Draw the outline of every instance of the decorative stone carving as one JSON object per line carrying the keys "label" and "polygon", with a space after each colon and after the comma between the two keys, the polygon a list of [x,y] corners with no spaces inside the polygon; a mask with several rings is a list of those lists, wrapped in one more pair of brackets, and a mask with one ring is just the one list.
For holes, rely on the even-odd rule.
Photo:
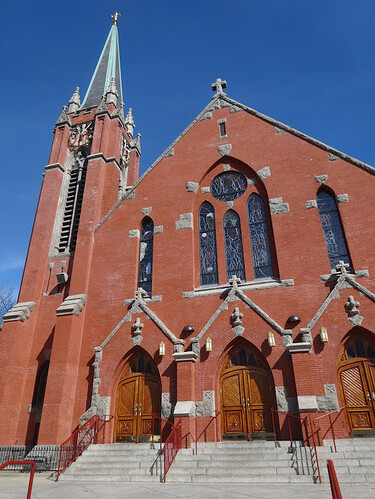
{"label": "decorative stone carving", "polygon": [[360,306],[360,302],[359,301],[355,301],[354,297],[351,294],[348,298],[347,302],[345,304],[345,309],[348,315],[348,319],[352,324],[356,325],[360,325],[363,319],[363,317],[359,315],[359,312],[358,307]]}
{"label": "decorative stone carving", "polygon": [[138,316],[135,322],[132,327],[132,333],[133,335],[132,340],[135,345],[139,345],[143,339],[141,335],[142,334],[142,330],[144,326],[139,317]]}
{"label": "decorative stone carving", "polygon": [[70,135],[68,141],[68,147],[71,152],[79,147],[84,146],[90,148],[92,140],[94,129],[94,122],[89,122],[74,126],[71,130]]}
{"label": "decorative stone carving", "polygon": [[29,318],[30,314],[34,309],[36,305],[36,303],[32,301],[24,302],[18,303],[11,308],[3,317],[3,323],[7,322],[18,321],[25,322],[25,320]]}
{"label": "decorative stone carving", "polygon": [[336,265],[335,270],[336,268],[336,273],[341,274],[346,274],[347,272],[348,267],[349,269],[349,265],[348,263],[344,263],[344,261],[340,260],[338,264]]}
{"label": "decorative stone carving", "polygon": [[86,294],[80,294],[78,295],[72,295],[67,297],[63,302],[56,310],[57,316],[74,315],[79,315],[83,308],[86,303]]}
{"label": "decorative stone carving", "polygon": [[233,312],[230,317],[232,326],[232,330],[236,336],[242,336],[243,333],[245,329],[246,328],[242,327],[242,323],[243,313],[240,313],[239,308],[237,307],[236,306]]}
{"label": "decorative stone carving", "polygon": [[128,166],[130,159],[130,155],[131,149],[130,145],[126,139],[125,136],[122,136],[122,141],[120,157],[120,165],[124,168]]}
{"label": "decorative stone carving", "polygon": [[142,213],[144,216],[148,216],[151,212],[152,211],[152,207],[146,207],[142,208]]}

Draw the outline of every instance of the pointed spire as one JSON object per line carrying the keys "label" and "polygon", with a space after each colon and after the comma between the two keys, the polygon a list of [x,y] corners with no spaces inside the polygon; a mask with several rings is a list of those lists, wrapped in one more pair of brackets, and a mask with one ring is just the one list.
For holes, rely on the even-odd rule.
{"label": "pointed spire", "polygon": [[133,137],[133,134],[135,126],[133,117],[132,112],[132,108],[130,107],[125,119],[125,125],[128,133]]}
{"label": "pointed spire", "polygon": [[55,124],[56,125],[71,124],[71,122],[69,117],[67,114],[66,109],[67,111],[67,106],[64,105],[60,114]]}
{"label": "pointed spire", "polygon": [[68,104],[68,113],[76,112],[80,107],[80,102],[79,87],[76,87],[76,88]]}
{"label": "pointed spire", "polygon": [[115,79],[116,78],[112,77],[110,83],[106,92],[106,103],[108,104],[113,103],[116,107],[117,103],[118,93],[116,86]]}
{"label": "pointed spire", "polygon": [[98,105],[103,94],[105,94],[111,82],[111,79],[114,78],[119,100],[122,101],[122,88],[120,62],[119,47],[117,23],[112,25],[112,26],[95,70],[88,89],[82,104],[81,108],[89,108]]}

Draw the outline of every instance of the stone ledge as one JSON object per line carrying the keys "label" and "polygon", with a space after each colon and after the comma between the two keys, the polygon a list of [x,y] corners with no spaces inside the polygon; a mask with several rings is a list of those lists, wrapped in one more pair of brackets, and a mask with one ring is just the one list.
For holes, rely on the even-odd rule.
{"label": "stone ledge", "polygon": [[176,417],[181,416],[179,417],[188,416],[194,416],[195,414],[195,402],[193,401],[180,401],[176,403],[174,410],[174,417]]}
{"label": "stone ledge", "polygon": [[312,347],[311,343],[309,342],[300,342],[296,343],[292,343],[288,345],[285,346],[286,350],[290,353],[292,354],[297,353],[311,353]]}
{"label": "stone ledge", "polygon": [[11,308],[3,317],[3,323],[7,322],[18,321],[25,322],[25,320],[29,318],[30,313],[34,310],[36,304],[33,300],[28,302],[24,302],[18,303]]}
{"label": "stone ledge", "polygon": [[78,315],[82,311],[83,307],[86,303],[86,294],[80,294],[78,295],[74,295],[68,296],[60,306],[56,310],[56,316],[74,315]]}
{"label": "stone ledge", "polygon": [[174,358],[176,362],[191,361],[196,362],[198,358],[198,354],[196,352],[190,351],[184,351],[182,352],[176,352],[172,355]]}
{"label": "stone ledge", "polygon": [[[285,287],[294,286],[294,279],[286,279],[284,280],[255,281],[239,284],[238,287],[240,290],[245,291],[267,289],[275,288],[280,287]],[[199,288],[192,291],[183,292],[182,294],[183,298],[192,298],[212,295],[221,294],[231,286],[228,284],[218,286],[206,288]]]}

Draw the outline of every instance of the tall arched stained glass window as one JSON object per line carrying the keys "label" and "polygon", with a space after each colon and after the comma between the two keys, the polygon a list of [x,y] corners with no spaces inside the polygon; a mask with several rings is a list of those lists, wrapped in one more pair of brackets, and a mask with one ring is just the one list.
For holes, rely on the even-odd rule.
{"label": "tall arched stained glass window", "polygon": [[246,281],[244,263],[242,239],[240,221],[238,214],[233,210],[228,210],[224,217],[224,234],[226,258],[227,276],[228,282],[234,274],[242,281]]}
{"label": "tall arched stained glass window", "polygon": [[139,268],[138,288],[139,287],[143,288],[151,297],[152,287],[152,276],[153,254],[153,244],[154,226],[153,222],[150,218],[146,218],[143,222],[141,230],[140,239]]}
{"label": "tall arched stained glass window", "polygon": [[319,213],[324,235],[325,242],[331,267],[331,269],[335,269],[336,266],[341,260],[348,264],[351,271],[352,266],[347,245],[345,239],[344,233],[335,198],[328,192],[324,190],[318,191],[317,202]]}
{"label": "tall arched stained glass window", "polygon": [[200,206],[199,217],[199,235],[200,259],[201,286],[202,285],[218,284],[217,250],[216,242],[215,219],[214,208],[209,202],[205,202]]}
{"label": "tall arched stained glass window", "polygon": [[257,279],[273,277],[273,271],[268,234],[265,208],[263,200],[259,195],[254,193],[249,197],[247,206],[251,247],[252,251],[252,257],[254,273],[254,278]]}

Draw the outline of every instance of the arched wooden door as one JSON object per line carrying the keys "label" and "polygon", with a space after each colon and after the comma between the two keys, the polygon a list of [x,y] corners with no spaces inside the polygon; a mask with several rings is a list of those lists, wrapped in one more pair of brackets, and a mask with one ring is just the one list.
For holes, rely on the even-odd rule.
{"label": "arched wooden door", "polygon": [[223,437],[244,437],[251,438],[251,434],[266,434],[272,432],[272,420],[271,409],[274,404],[274,390],[271,374],[258,354],[243,344],[232,349],[225,360],[220,379],[220,396],[222,420],[222,429]]}
{"label": "arched wooden door", "polygon": [[345,345],[340,358],[338,373],[339,380],[342,396],[348,412],[348,424],[352,430],[375,430],[375,351],[372,345],[365,340],[359,337],[351,337]]}
{"label": "arched wooden door", "polygon": [[[152,434],[152,413],[160,415],[161,395],[161,388],[160,379],[155,366],[151,358],[142,353],[132,357],[127,364],[121,376],[117,390],[116,401],[115,432],[115,441],[119,442],[124,441],[147,441]],[[157,434],[159,427],[157,420],[153,431]]]}

